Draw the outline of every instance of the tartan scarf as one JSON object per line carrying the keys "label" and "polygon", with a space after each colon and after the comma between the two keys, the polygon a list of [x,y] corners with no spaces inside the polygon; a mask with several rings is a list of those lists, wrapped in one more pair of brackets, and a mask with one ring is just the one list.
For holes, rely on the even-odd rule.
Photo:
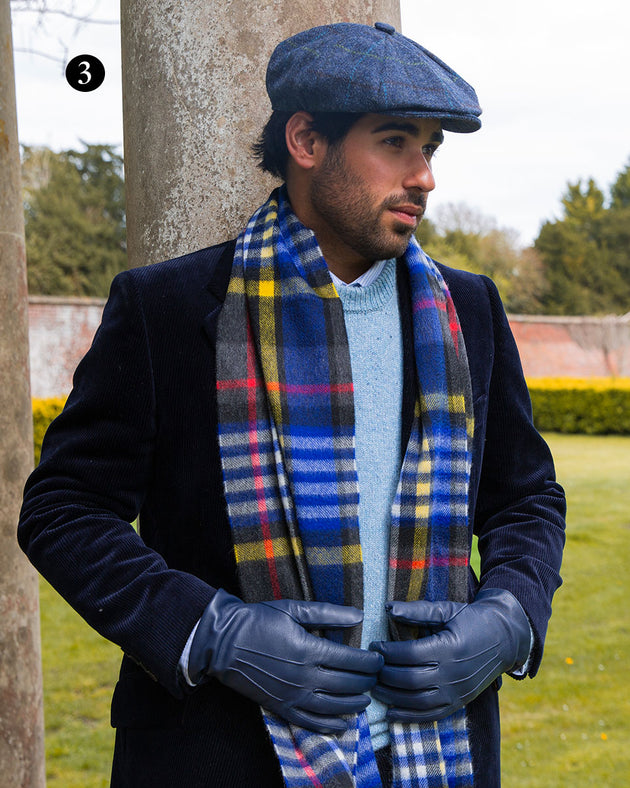
{"label": "tartan scarf", "polygon": [[[292,212],[284,186],[255,213],[238,239],[227,296],[219,318],[217,341],[217,392],[220,449],[225,491],[242,594],[246,602],[283,598],[316,600],[363,608],[363,574],[358,519],[359,494],[354,451],[354,413],[352,373],[342,305],[316,240]],[[404,257],[411,283],[414,344],[419,396],[392,511],[388,579],[388,599],[466,601],[469,557],[467,519],[470,452],[473,424],[470,378],[464,343],[453,302],[435,265],[412,238]],[[288,723],[262,709],[288,788],[378,788],[381,784],[364,712],[349,719],[348,731],[340,735],[321,735]],[[394,788],[442,788],[473,785],[465,709],[442,721],[428,724],[390,724]],[[360,627],[347,632],[326,631],[327,638],[359,647]],[[408,628],[391,626],[392,639],[419,636]]]}

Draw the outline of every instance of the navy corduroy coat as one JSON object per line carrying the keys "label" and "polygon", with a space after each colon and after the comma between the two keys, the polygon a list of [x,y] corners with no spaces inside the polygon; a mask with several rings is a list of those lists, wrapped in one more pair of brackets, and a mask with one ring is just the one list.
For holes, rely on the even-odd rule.
{"label": "navy corduroy coat", "polygon": [[[78,367],[68,404],[46,434],[40,464],[27,481],[18,534],[20,544],[39,571],[97,631],[120,646],[125,654],[112,704],[112,723],[117,729],[112,781],[114,788],[203,788],[281,788],[282,778],[257,706],[213,680],[193,691],[184,690],[177,663],[190,633],[218,586],[240,595],[224,495],[217,432],[214,350],[217,320],[226,292],[233,259],[234,241],[163,263],[129,271],[116,277],[93,346]],[[476,416],[470,502],[470,536],[477,535],[482,559],[481,578],[470,575],[470,599],[480,585],[512,591],[530,618],[535,640],[529,671],[534,676],[540,664],[552,597],[560,582],[559,571],[564,540],[564,492],[556,482],[549,450],[532,425],[531,407],[516,347],[495,286],[486,278],[439,266],[454,299],[467,348]],[[476,787],[500,786],[497,682],[468,707]],[[398,285],[404,336],[403,447],[407,444],[415,398],[409,291],[404,265],[399,264]],[[139,534],[130,524],[139,514]]]}

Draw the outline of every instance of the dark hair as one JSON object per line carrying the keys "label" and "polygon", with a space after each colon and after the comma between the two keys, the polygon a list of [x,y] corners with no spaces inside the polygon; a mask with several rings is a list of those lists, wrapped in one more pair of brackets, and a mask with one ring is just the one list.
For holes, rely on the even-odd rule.
{"label": "dark hair", "polygon": [[[285,133],[286,122],[296,113],[274,110],[264,128],[257,142],[252,145],[252,151],[254,156],[258,161],[259,168],[283,180],[286,178],[289,153],[286,146]],[[332,147],[343,140],[354,124],[358,121],[362,114],[350,113],[332,112],[328,113],[311,113],[313,118],[312,128],[324,137]]]}

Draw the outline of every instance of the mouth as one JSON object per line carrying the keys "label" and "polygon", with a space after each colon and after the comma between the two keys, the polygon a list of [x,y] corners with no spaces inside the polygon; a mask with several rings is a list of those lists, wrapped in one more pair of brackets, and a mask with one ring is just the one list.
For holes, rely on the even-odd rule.
{"label": "mouth", "polygon": [[415,228],[419,223],[422,217],[423,213],[422,207],[410,205],[397,205],[389,208],[390,213],[402,223],[410,227]]}

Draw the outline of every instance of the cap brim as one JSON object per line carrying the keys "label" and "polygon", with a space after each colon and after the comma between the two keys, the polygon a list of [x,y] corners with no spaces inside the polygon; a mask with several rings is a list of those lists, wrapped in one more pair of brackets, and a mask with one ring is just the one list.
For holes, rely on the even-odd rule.
{"label": "cap brim", "polygon": [[435,118],[441,122],[443,130],[458,133],[471,133],[480,129],[482,124],[480,118],[472,114],[460,115],[452,113],[445,114],[438,111],[406,110],[388,110],[387,114],[392,116],[401,117]]}

